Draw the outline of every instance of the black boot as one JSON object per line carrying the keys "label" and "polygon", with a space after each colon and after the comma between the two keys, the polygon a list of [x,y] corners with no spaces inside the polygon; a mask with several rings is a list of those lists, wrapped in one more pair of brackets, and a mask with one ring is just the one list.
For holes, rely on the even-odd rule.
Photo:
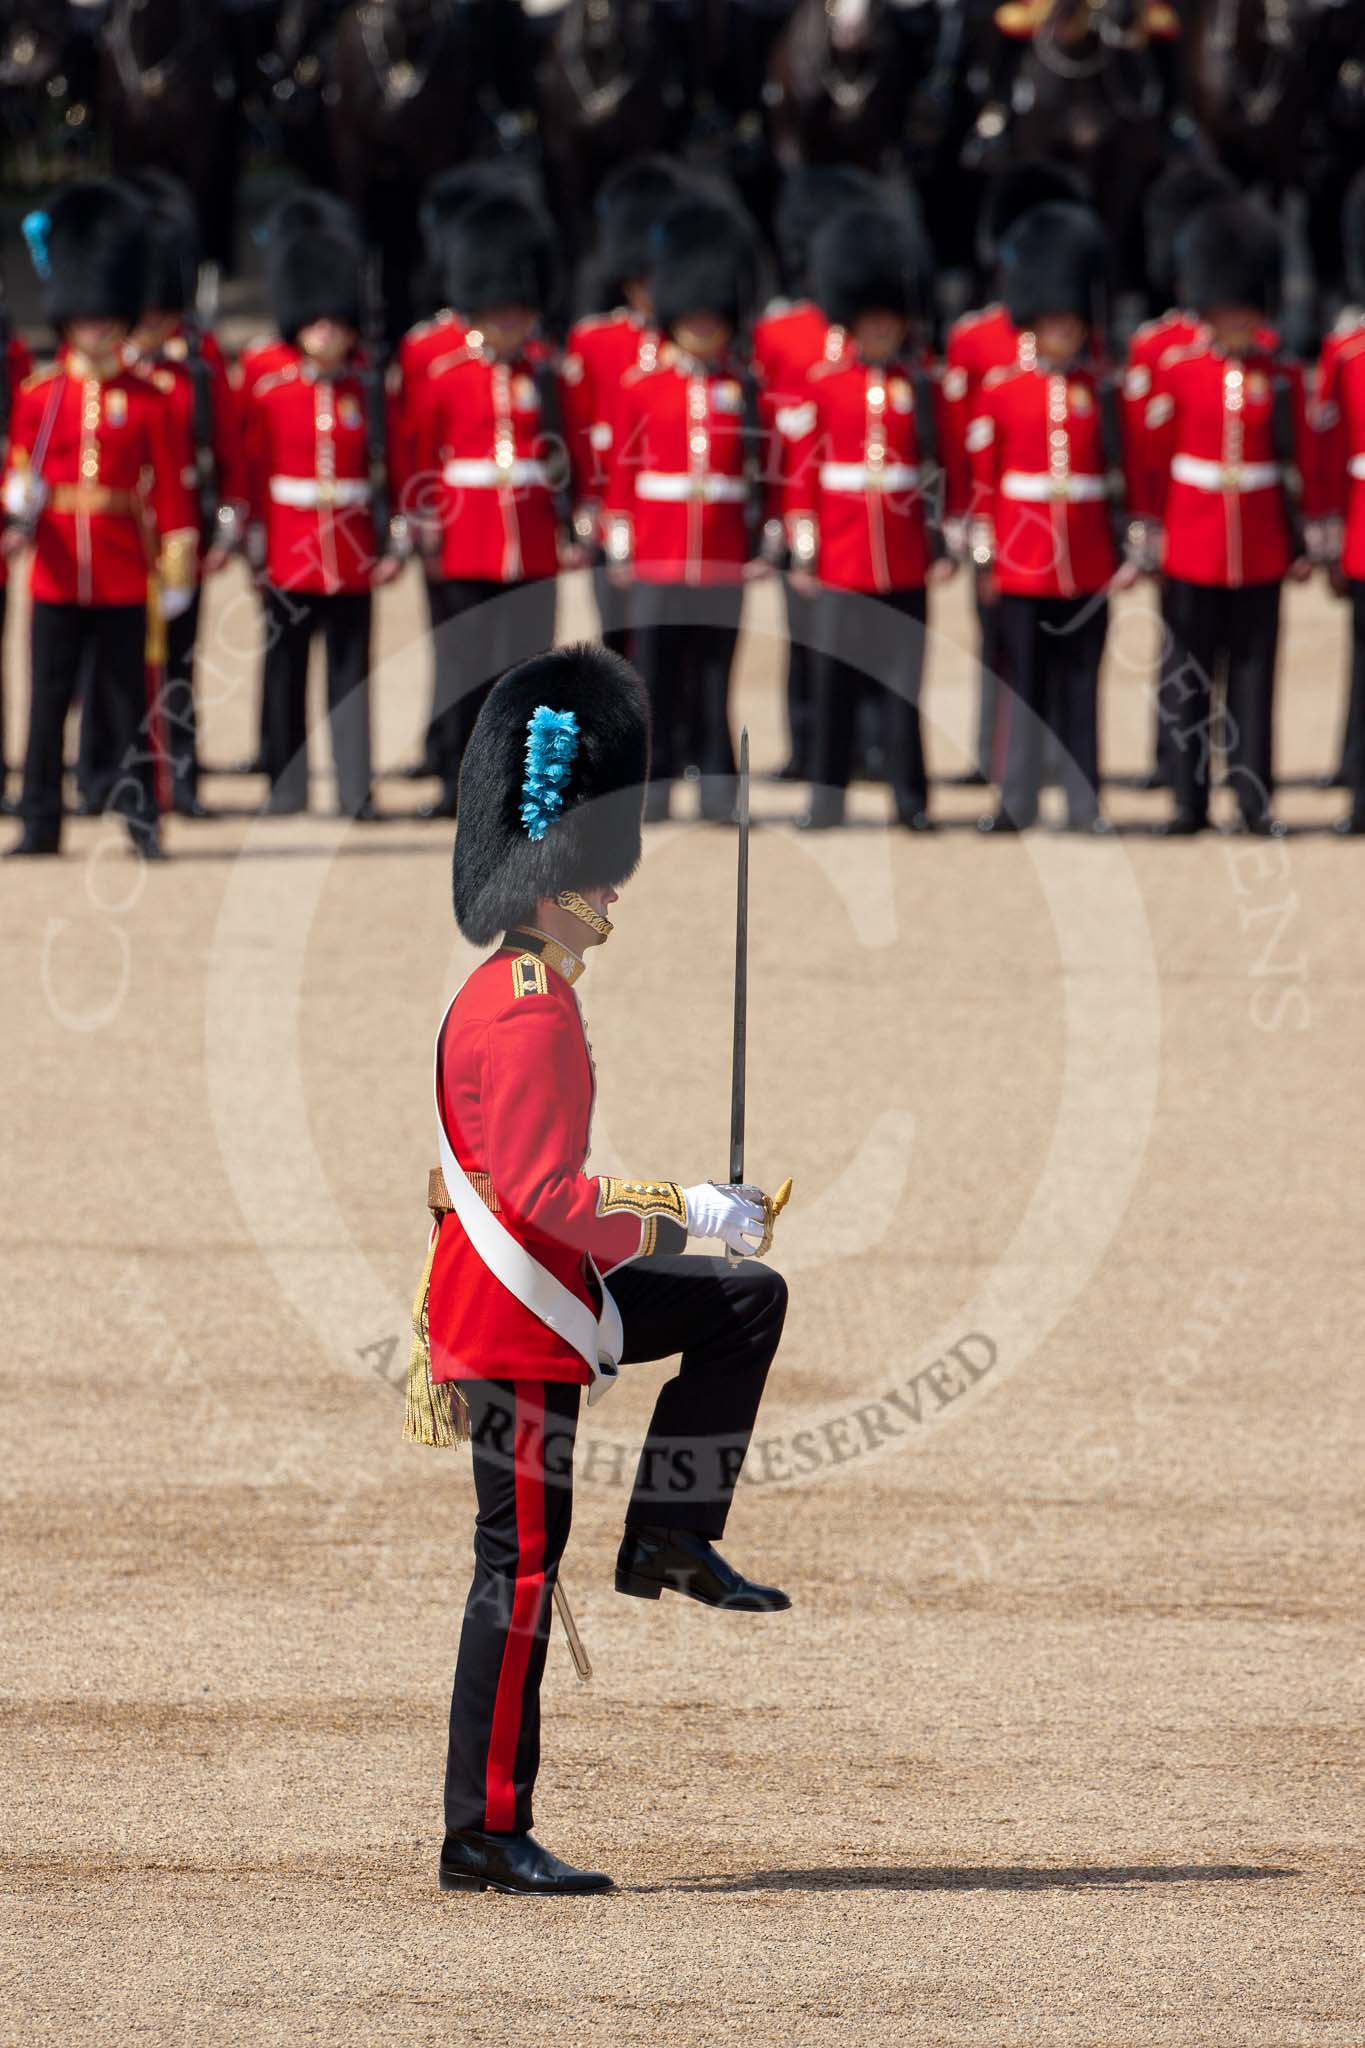
{"label": "black boot", "polygon": [[528,1834],[493,1834],[463,1830],[446,1834],[439,1862],[439,1887],[443,1891],[483,1891],[488,1889],[522,1895],[575,1895],[598,1894],[614,1890],[612,1879],[603,1873],[582,1871],[559,1859]]}
{"label": "black boot", "polygon": [[752,1582],[728,1564],[705,1536],[693,1531],[656,1525],[628,1525],[618,1553],[614,1585],[619,1593],[656,1600],[663,1590],[671,1590],[710,1606],[748,1612],[768,1612],[789,1609],[790,1597],[778,1589]]}
{"label": "black boot", "polygon": [[1201,814],[1178,808],[1170,818],[1158,824],[1155,828],[1156,835],[1165,838],[1174,838],[1196,836],[1206,830],[1208,825],[1207,817]]}
{"label": "black boot", "polygon": [[1353,810],[1345,816],[1336,820],[1332,828],[1335,834],[1342,837],[1365,836],[1365,810]]}
{"label": "black boot", "polygon": [[836,829],[845,823],[846,794],[843,789],[817,784],[811,791],[807,811],[797,819],[798,829],[805,831]]}
{"label": "black boot", "polygon": [[56,832],[32,826],[25,826],[19,839],[5,851],[4,858],[29,857],[52,857],[59,855],[59,838]]}

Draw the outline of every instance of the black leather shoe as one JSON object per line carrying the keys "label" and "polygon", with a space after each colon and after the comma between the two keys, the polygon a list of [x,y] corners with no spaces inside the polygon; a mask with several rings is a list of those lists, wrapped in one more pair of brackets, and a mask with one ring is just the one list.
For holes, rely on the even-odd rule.
{"label": "black leather shoe", "polygon": [[1108,817],[1101,813],[1093,816],[1067,820],[1063,828],[1067,834],[1085,837],[1103,838],[1112,837],[1115,829]]}
{"label": "black leather shoe", "polygon": [[446,784],[439,797],[419,807],[417,815],[422,821],[453,820],[457,817],[458,805],[458,786]]}
{"label": "black leather shoe", "polygon": [[977,819],[977,830],[984,836],[992,837],[1017,835],[1021,828],[1010,815],[1001,809]]}
{"label": "black leather shoe", "polygon": [[652,1525],[627,1526],[618,1554],[614,1586],[619,1593],[655,1600],[667,1589],[713,1607],[748,1612],[768,1612],[789,1609],[790,1597],[778,1589],[752,1582],[728,1564],[707,1538],[695,1532]]}
{"label": "black leather shoe", "polygon": [[1196,836],[1208,828],[1208,819],[1198,814],[1178,809],[1172,816],[1155,827],[1156,837],[1173,838]]}
{"label": "black leather shoe", "polygon": [[930,833],[936,829],[934,821],[925,809],[899,808],[897,814],[900,825],[906,830],[917,833]]}
{"label": "black leather shoe", "polygon": [[1242,815],[1233,830],[1247,836],[1282,838],[1286,836],[1286,829],[1282,822],[1268,813]]}
{"label": "black leather shoe", "polygon": [[138,831],[130,833],[130,842],[133,853],[141,860],[152,862],[167,861],[169,857],[158,831],[149,832]]}
{"label": "black leather shoe", "polygon": [[197,796],[187,794],[174,796],[172,807],[176,815],[190,819],[203,820],[212,818],[214,814]]}
{"label": "black leather shoe", "polygon": [[1365,836],[1365,811],[1353,811],[1345,816],[1336,820],[1332,828],[1335,834],[1342,837]]}
{"label": "black leather shoe", "polygon": [[367,796],[356,808],[348,812],[342,812],[341,815],[348,818],[351,822],[372,823],[379,821],[380,816],[371,797]]}
{"label": "black leather shoe", "polygon": [[581,1895],[606,1893],[614,1889],[612,1878],[603,1873],[579,1870],[553,1855],[529,1834],[492,1834],[473,1831],[460,1831],[446,1834],[439,1862],[439,1885],[442,1892],[493,1890],[520,1895]]}
{"label": "black leather shoe", "polygon": [[52,835],[38,832],[26,827],[19,839],[5,851],[4,858],[37,857],[56,857],[59,853],[58,839]]}
{"label": "black leather shoe", "polygon": [[306,813],[308,807],[306,798],[293,797],[273,792],[266,800],[262,807],[262,815],[273,817],[299,815]]}
{"label": "black leather shoe", "polygon": [[812,792],[807,810],[797,819],[797,829],[804,831],[819,831],[841,828],[845,821],[846,802],[843,792],[837,789],[818,787]]}
{"label": "black leather shoe", "polygon": [[75,815],[82,818],[98,818],[104,816],[105,806],[103,799],[84,794],[78,797],[75,807]]}

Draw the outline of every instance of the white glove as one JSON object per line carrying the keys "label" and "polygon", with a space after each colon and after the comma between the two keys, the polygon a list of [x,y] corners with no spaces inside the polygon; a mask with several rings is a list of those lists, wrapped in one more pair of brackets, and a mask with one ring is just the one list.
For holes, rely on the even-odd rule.
{"label": "white glove", "polygon": [[185,614],[189,609],[194,592],[189,588],[182,586],[162,587],[159,593],[159,600],[163,620],[169,622]]}
{"label": "white glove", "polygon": [[754,1255],[766,1235],[761,1191],[756,1188],[723,1186],[706,1183],[684,1190],[689,1236],[720,1239],[738,1256]]}
{"label": "white glove", "polygon": [[15,470],[6,478],[3,493],[4,510],[11,519],[25,523],[36,519],[45,505],[49,494],[47,486],[41,477],[28,470]]}

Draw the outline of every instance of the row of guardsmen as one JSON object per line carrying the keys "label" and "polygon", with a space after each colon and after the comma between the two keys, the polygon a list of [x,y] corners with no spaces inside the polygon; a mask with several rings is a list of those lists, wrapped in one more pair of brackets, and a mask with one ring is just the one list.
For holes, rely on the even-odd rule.
{"label": "row of guardsmen", "polygon": [[1145,573],[1160,574],[1163,626],[1155,775],[1172,789],[1171,834],[1206,826],[1217,734],[1245,829],[1273,832],[1273,701],[1282,583],[1321,562],[1351,600],[1354,650],[1345,831],[1365,832],[1365,323],[1348,319],[1326,348],[1312,401],[1269,326],[1281,259],[1275,223],[1201,165],[1172,171],[1152,196],[1153,241],[1180,309],[1139,331],[1122,378],[1103,361],[1101,231],[1063,172],[1038,165],[998,193],[992,229],[1001,303],[957,323],[940,366],[924,347],[930,277],[913,221],[858,171],[798,173],[778,215],[787,299],[752,322],[757,238],[736,204],[664,158],[622,166],[598,207],[602,312],[579,321],[559,351],[544,332],[556,294],[555,233],[534,195],[488,166],[445,175],[423,209],[437,313],[405,338],[386,370],[363,336],[364,257],[344,208],[323,193],[293,195],[270,223],[265,270],[277,331],[228,365],[193,317],[194,227],[172,180],[72,185],[24,225],[58,347],[36,376],[12,348],[4,556],[31,555],[32,697],[17,853],[55,853],[62,823],[62,731],[74,694],[83,695],[82,786],[87,807],[122,812],[138,853],[161,854],[160,813],[199,805],[194,681],[200,586],[236,553],[246,554],[265,613],[260,750],[275,812],[307,806],[307,658],[321,637],[341,811],[372,819],[369,678],[373,592],[420,556],[434,646],[434,697],[422,767],[441,783],[428,815],[455,815],[461,758],[482,698],[504,668],[552,642],[559,571],[592,564],[604,636],[634,656],[652,698],[655,761],[646,815],[666,817],[678,776],[697,774],[703,818],[731,816],[735,767],[727,705],[745,583],[785,569],[793,775],[812,784],[806,826],[837,825],[868,745],[858,707],[877,705],[876,762],[906,828],[930,825],[920,707],[930,590],[967,561],[975,577],[983,643],[981,772],[1001,793],[982,830],[1007,834],[1035,823],[1044,776],[1059,772],[1071,829],[1101,832],[1098,694],[1110,595]]}

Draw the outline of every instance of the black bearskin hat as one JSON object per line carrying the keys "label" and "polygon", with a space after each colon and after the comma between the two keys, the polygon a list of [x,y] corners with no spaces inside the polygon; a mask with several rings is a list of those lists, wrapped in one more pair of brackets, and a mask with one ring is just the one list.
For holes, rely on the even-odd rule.
{"label": "black bearskin hat", "polygon": [[1147,273],[1154,290],[1169,297],[1173,293],[1179,295],[1175,261],[1175,244],[1183,226],[1199,209],[1213,201],[1235,195],[1237,188],[1231,174],[1209,160],[1194,159],[1172,165],[1150,185],[1144,203],[1144,230]]}
{"label": "black bearskin hat", "polygon": [[497,189],[476,198],[458,212],[443,243],[444,301],[467,318],[498,307],[520,306],[544,313],[552,300],[557,282],[554,229],[548,214],[517,191]]}
{"label": "black bearskin hat", "polygon": [[1217,201],[1200,209],[1180,232],[1175,245],[1175,263],[1182,299],[1203,316],[1220,307],[1250,307],[1267,314],[1274,309],[1278,293],[1282,255],[1280,232],[1275,219],[1259,203],[1239,197]]}
{"label": "black bearskin hat", "polygon": [[266,269],[270,298],[279,332],[286,341],[293,342],[301,330],[318,320],[330,319],[359,332],[363,324],[362,255],[357,245],[348,238],[327,232],[297,233],[270,245]]}
{"label": "black bearskin hat", "polygon": [[651,273],[655,259],[652,238],[660,219],[675,206],[685,189],[687,176],[682,166],[668,156],[654,155],[633,158],[617,167],[602,184],[595,203],[598,239],[592,266],[596,286],[592,294],[603,311],[619,303],[626,282],[645,278]]}
{"label": "black bearskin hat", "polygon": [[454,911],[460,932],[475,945],[490,945],[504,930],[533,918],[537,903],[567,890],[620,886],[634,871],[641,855],[643,798],[649,763],[649,715],[644,686],[627,661],[596,644],[582,644],[539,654],[509,671],[495,684],[480,712],[462,762],[453,874]]}
{"label": "black bearskin hat", "polygon": [[286,194],[253,232],[253,238],[265,251],[268,259],[270,250],[300,235],[324,233],[350,240],[360,245],[362,239],[353,210],[336,195],[322,188],[297,188]]}
{"label": "black bearskin hat", "polygon": [[774,237],[785,290],[795,293],[810,289],[810,266],[813,241],[822,225],[836,213],[856,204],[876,205],[885,199],[873,175],[850,165],[808,165],[793,170],[784,180],[777,202],[773,223]]}
{"label": "black bearskin hat", "polygon": [[419,208],[419,221],[426,253],[432,258],[438,258],[445,236],[470,205],[490,195],[507,194],[533,205],[539,205],[539,179],[519,162],[508,160],[476,160],[447,168],[433,177],[424,189]]}
{"label": "black bearskin hat", "polygon": [[909,319],[923,308],[928,271],[921,246],[909,222],[884,206],[861,204],[840,210],[821,227],[812,244],[809,260],[814,297],[832,326],[851,327],[861,315],[876,311],[892,312]]}
{"label": "black bearskin hat", "polygon": [[1032,328],[1038,320],[1049,315],[1072,314],[1095,326],[1099,312],[1098,300],[1104,277],[1104,238],[1099,221],[1086,207],[1055,202],[1033,207],[1016,222],[1002,242],[998,256],[1002,296],[1011,320],[1020,329]]}
{"label": "black bearskin hat", "polygon": [[25,217],[24,233],[43,286],[44,308],[48,319],[59,332],[72,320],[114,320],[134,327],[145,306],[149,256],[147,213],[136,193],[122,181],[110,180],[76,182],[58,193],[47,210]]}
{"label": "black bearskin hat", "polygon": [[1087,196],[1082,181],[1071,169],[1047,159],[1027,159],[1002,171],[992,184],[983,206],[979,227],[979,253],[982,264],[991,265],[998,259],[1003,241],[1016,222],[1035,207],[1045,204],[1085,205]]}
{"label": "black bearskin hat", "polygon": [[754,296],[758,251],[751,222],[735,205],[707,196],[683,198],[660,222],[654,236],[655,261],[651,284],[655,322],[666,333],[689,314],[705,312],[724,319],[736,331],[745,324]]}
{"label": "black bearskin hat", "polygon": [[150,168],[132,172],[128,180],[147,206],[150,249],[146,309],[163,313],[182,313],[194,304],[198,267],[198,234],[193,202],[184,183],[166,171]]}
{"label": "black bearskin hat", "polygon": [[1365,168],[1356,173],[1347,186],[1342,209],[1342,234],[1345,278],[1348,291],[1353,302],[1358,305],[1365,302]]}

